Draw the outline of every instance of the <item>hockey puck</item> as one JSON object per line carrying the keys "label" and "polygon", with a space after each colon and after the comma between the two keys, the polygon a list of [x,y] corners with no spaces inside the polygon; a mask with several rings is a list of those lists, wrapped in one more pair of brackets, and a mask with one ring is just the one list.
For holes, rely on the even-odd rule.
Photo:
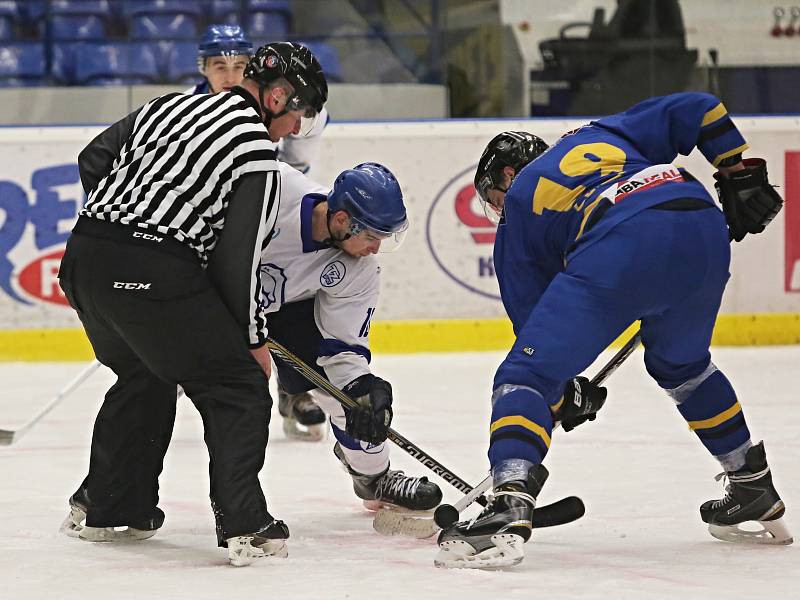
{"label": "hockey puck", "polygon": [[459,512],[453,505],[447,504],[442,504],[434,511],[434,521],[440,528],[444,529],[452,525],[458,521],[459,517]]}

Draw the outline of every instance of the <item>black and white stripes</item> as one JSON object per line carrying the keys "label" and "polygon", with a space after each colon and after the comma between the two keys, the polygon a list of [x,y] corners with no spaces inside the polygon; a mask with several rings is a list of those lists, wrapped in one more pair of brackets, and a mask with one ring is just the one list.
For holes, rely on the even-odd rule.
{"label": "black and white stripes", "polygon": [[243,95],[232,93],[192,96],[176,93],[156,98],[144,106],[137,115],[133,129],[108,175],[91,192],[81,214],[92,218],[142,227],[168,235],[192,247],[204,263],[216,243],[233,186],[242,175],[253,172],[268,172],[265,222],[274,222],[279,184],[275,148],[257,112]]}

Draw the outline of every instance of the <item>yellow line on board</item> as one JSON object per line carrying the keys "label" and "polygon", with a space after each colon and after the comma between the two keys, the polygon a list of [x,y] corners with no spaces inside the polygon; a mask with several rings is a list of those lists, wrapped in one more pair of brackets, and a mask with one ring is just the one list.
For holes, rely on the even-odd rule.
{"label": "yellow line on board", "polygon": [[[377,321],[371,327],[371,346],[374,353],[393,353],[480,351],[501,351],[510,349],[515,339],[509,320],[503,319],[454,319],[444,320]],[[94,355],[82,329],[41,329],[37,330],[0,330],[0,361],[74,361],[91,360]],[[757,314],[720,314],[712,340],[713,345],[734,346],[800,344],[800,313],[761,313]],[[620,346],[631,334],[636,325],[632,325],[612,346]]]}

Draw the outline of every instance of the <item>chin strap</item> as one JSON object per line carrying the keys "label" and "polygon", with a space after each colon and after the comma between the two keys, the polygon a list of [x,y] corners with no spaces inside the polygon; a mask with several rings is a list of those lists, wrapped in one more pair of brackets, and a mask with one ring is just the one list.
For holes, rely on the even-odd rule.
{"label": "chin strap", "polygon": [[350,233],[345,234],[343,238],[336,238],[333,233],[330,227],[332,213],[329,209],[326,216],[326,225],[330,236],[321,242],[324,245],[341,249],[341,243],[351,237]]}

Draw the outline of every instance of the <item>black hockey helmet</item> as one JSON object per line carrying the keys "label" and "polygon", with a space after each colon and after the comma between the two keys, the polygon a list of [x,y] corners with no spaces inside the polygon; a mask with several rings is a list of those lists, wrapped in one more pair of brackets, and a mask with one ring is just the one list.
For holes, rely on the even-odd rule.
{"label": "black hockey helmet", "polygon": [[492,205],[488,197],[489,190],[494,189],[505,191],[502,187],[504,167],[511,166],[518,174],[521,169],[548,149],[548,145],[539,137],[528,132],[508,131],[495,136],[486,147],[481,156],[478,164],[474,180],[476,190],[482,202]]}
{"label": "black hockey helmet", "polygon": [[256,81],[263,90],[266,85],[279,78],[284,78],[293,86],[295,94],[287,104],[287,110],[307,110],[307,116],[312,117],[321,111],[328,95],[328,89],[326,79],[319,62],[308,48],[300,44],[292,42],[276,42],[259,47],[248,63],[243,73],[244,77]]}

